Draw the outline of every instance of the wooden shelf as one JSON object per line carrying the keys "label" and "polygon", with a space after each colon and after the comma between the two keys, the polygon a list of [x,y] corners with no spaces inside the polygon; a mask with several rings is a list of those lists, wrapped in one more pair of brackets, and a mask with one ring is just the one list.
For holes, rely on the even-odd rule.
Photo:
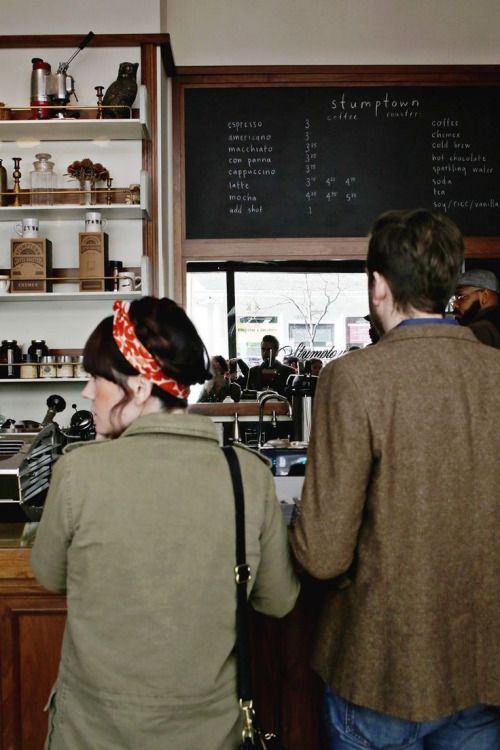
{"label": "wooden shelf", "polygon": [[[117,299],[124,299],[129,300],[141,298],[142,293],[138,291],[136,292],[70,292],[62,293],[56,292],[34,293],[12,293],[0,294],[0,303],[5,302],[9,303],[24,302],[47,302],[51,303],[55,301],[102,301],[106,300],[113,301]],[[62,279],[68,283],[72,281]]]}
{"label": "wooden shelf", "polygon": [[84,218],[86,212],[93,210],[98,211],[108,220],[139,219],[148,218],[150,214],[150,180],[147,172],[141,169],[140,176],[140,204],[104,204],[84,205],[69,203],[57,203],[53,205],[28,205],[0,207],[0,221],[12,221],[19,220],[26,216],[33,216],[41,220],[68,220]]}
{"label": "wooden shelf", "polygon": [[28,141],[101,141],[114,140],[146,140],[150,138],[149,104],[146,87],[142,85],[138,86],[139,103],[139,117],[128,119],[60,119],[38,120],[0,120],[0,140],[20,143]]}
{"label": "wooden shelf", "polygon": [[60,378],[57,377],[53,378],[0,378],[0,383],[7,384],[12,384],[35,383],[39,384],[70,383],[81,383],[88,382],[89,378]]}
{"label": "wooden shelf", "polygon": [[87,211],[99,211],[107,220],[140,219],[148,216],[148,211],[145,205],[120,204],[112,205],[92,205],[88,206],[67,204],[48,206],[36,206],[0,207],[0,221],[14,221],[24,216],[35,217],[41,220],[51,221],[56,220],[75,220],[83,218]]}

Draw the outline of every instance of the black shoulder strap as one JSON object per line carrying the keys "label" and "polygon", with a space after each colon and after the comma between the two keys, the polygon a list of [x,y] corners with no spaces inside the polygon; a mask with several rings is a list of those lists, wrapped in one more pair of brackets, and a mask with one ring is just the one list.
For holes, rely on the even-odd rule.
{"label": "black shoulder strap", "polygon": [[244,493],[240,467],[235,449],[231,446],[226,446],[222,448],[228,463],[232,479],[235,505],[236,533],[236,565],[234,570],[237,592],[236,627],[237,631],[236,644],[238,687],[238,698],[243,701],[250,701],[252,696],[249,649],[249,631],[247,607],[247,583],[250,578],[250,568],[246,562],[245,527]]}

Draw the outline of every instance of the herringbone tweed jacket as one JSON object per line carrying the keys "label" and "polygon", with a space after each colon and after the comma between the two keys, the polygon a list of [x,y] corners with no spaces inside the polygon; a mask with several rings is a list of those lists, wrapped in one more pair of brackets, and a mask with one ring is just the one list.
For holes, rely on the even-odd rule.
{"label": "herringbone tweed jacket", "polygon": [[453,325],[416,324],[392,329],[374,346],[348,354],[326,366],[320,376],[315,402],[301,513],[291,538],[297,560],[316,578],[331,579],[347,571],[352,583],[333,584],[326,598],[314,650],[313,668],[345,700],[414,721],[436,719],[478,702],[500,705],[500,351],[480,343],[468,329]]}

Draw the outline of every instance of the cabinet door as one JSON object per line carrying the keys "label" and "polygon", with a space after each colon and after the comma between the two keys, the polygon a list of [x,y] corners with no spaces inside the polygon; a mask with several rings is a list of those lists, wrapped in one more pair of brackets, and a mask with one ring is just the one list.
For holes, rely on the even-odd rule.
{"label": "cabinet door", "polygon": [[42,750],[47,730],[47,716],[43,709],[47,702],[51,687],[56,678],[65,623],[65,598],[51,595],[21,596],[0,596],[0,640],[1,688],[0,750]]}

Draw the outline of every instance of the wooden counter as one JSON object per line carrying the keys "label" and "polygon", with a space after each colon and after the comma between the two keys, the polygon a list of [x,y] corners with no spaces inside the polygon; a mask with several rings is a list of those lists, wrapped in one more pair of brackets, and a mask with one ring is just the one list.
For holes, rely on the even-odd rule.
{"label": "wooden counter", "polygon": [[[190,404],[188,408],[189,413],[206,415],[213,418],[222,417],[233,417],[236,413],[239,418],[250,417],[254,419],[259,417],[259,412],[260,404],[256,401],[239,401],[241,402],[226,403],[222,402],[218,403],[211,402]],[[262,413],[264,417],[268,417],[272,416],[273,412],[278,416],[290,416],[290,409],[289,405],[282,401],[275,401],[269,400],[264,404]]]}
{"label": "wooden counter", "polygon": [[[30,548],[0,547],[0,750],[41,750],[47,730],[46,714],[42,711],[57,673],[66,613],[64,597],[48,593],[33,580],[29,566]],[[278,731],[287,750],[319,750],[324,747],[320,718],[320,683],[307,664],[311,639],[317,617],[319,586],[310,582],[304,586],[298,603],[293,612],[281,620],[259,615],[251,610],[251,629],[255,701],[263,728]]]}
{"label": "wooden counter", "polygon": [[33,580],[29,565],[30,548],[0,548],[0,750],[41,750],[47,730],[47,719],[43,710],[57,672],[65,620],[65,598],[47,592]]}

